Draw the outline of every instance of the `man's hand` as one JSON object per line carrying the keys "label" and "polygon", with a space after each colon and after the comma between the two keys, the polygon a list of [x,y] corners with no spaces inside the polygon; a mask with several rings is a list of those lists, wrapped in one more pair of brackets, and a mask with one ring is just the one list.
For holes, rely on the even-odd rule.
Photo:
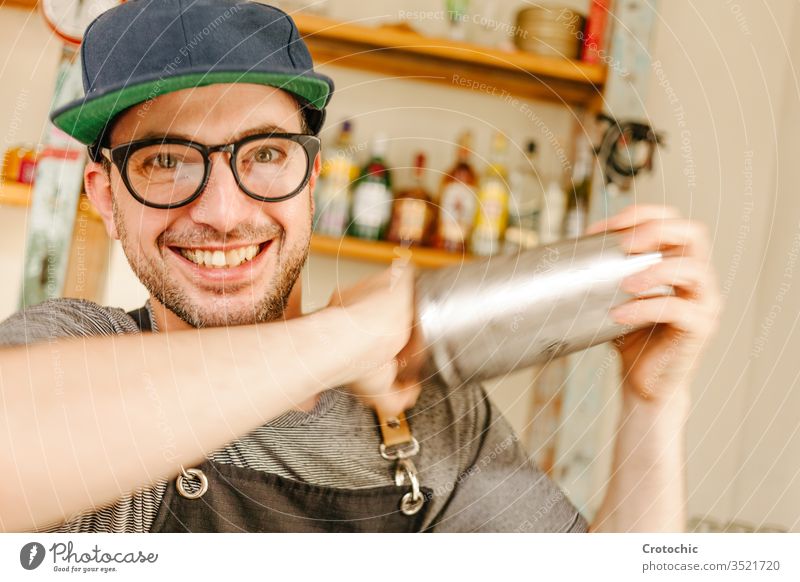
{"label": "man's hand", "polygon": [[623,283],[623,290],[638,294],[659,285],[672,285],[676,295],[634,300],[616,308],[611,314],[618,322],[632,325],[655,324],[626,335],[617,342],[622,361],[622,375],[625,394],[651,402],[666,402],[680,390],[689,388],[701,354],[716,329],[721,303],[716,277],[709,262],[710,242],[704,225],[681,217],[675,209],[666,207],[633,205],[605,221],[591,225],[589,234],[609,230],[627,230],[624,246],[629,253],[660,251],[666,256],[663,261],[642,272],[629,277]]}
{"label": "man's hand", "polygon": [[611,312],[620,323],[649,326],[624,336],[616,342],[622,359],[623,402],[614,450],[612,469],[604,500],[591,526],[591,531],[684,531],[686,519],[684,428],[689,411],[690,387],[701,354],[716,328],[721,302],[716,280],[709,262],[709,241],[704,227],[696,222],[681,218],[675,209],[657,206],[632,206],[605,221],[589,227],[589,234],[609,230],[627,230],[625,250],[632,253],[661,251],[665,257],[662,262],[623,281],[623,290],[638,294],[660,285],[671,285],[676,295],[632,300]]}
{"label": "man's hand", "polygon": [[414,319],[414,271],[411,265],[398,263],[390,268],[368,278],[345,290],[335,292],[330,302],[329,307],[343,307],[355,329],[354,333],[365,334],[369,339],[370,350],[362,360],[351,362],[354,369],[354,380],[347,383],[347,387],[368,406],[380,410],[388,416],[393,416],[413,406],[419,394],[420,388],[417,378],[407,366],[409,359],[405,354],[408,350]]}

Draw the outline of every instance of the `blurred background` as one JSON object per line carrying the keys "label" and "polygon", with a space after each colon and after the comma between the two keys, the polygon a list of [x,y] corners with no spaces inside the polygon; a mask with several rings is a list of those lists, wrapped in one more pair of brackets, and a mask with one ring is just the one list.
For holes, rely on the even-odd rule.
{"label": "blurred background", "polygon": [[[800,332],[800,284],[794,279],[800,247],[800,198],[794,194],[800,147],[800,82],[795,62],[800,60],[800,4],[791,0],[634,1],[408,0],[273,2],[294,16],[320,71],[334,78],[337,87],[323,132],[325,171],[317,192],[316,234],[303,278],[307,311],[325,306],[332,290],[389,265],[401,243],[421,268],[432,268],[578,236],[588,223],[634,202],[667,204],[708,225],[713,243],[713,257],[726,303],[720,330],[703,363],[696,383],[686,449],[691,527],[700,531],[800,530]],[[48,123],[51,105],[80,95],[80,76],[75,74],[75,46],[86,19],[115,2],[87,2],[82,15],[75,12],[77,1],[0,0],[0,153],[4,161],[0,201],[0,318],[48,296],[69,295],[127,309],[139,308],[147,297],[116,242],[109,241],[90,205],[79,196],[83,155]],[[519,433],[529,453],[562,485],[576,505],[590,517],[602,498],[617,412],[617,363],[608,348],[600,347],[487,383],[486,389]],[[358,211],[383,198],[389,202],[383,216]]]}

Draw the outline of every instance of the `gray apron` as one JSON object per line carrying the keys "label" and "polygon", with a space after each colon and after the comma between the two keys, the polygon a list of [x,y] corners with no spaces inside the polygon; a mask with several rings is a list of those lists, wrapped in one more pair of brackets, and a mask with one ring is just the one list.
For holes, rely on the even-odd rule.
{"label": "gray apron", "polygon": [[[252,469],[207,460],[197,467],[186,470],[168,485],[150,532],[399,532],[420,532],[430,505],[431,489],[419,486],[416,469],[411,459],[420,448],[411,435],[403,416],[398,419],[379,419],[383,437],[380,453],[387,461],[395,462],[395,485],[355,489],[335,488],[315,485]],[[144,307],[129,313],[143,333],[152,330],[148,310]]]}

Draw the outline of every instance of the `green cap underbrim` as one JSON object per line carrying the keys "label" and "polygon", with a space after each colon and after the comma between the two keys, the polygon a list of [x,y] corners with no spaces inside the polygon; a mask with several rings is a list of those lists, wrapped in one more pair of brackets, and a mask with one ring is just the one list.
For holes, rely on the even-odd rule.
{"label": "green cap underbrim", "polygon": [[152,80],[126,86],[95,97],[86,97],[73,102],[54,112],[52,120],[57,127],[87,146],[96,142],[111,119],[129,107],[168,93],[184,89],[222,83],[247,83],[271,86],[290,92],[302,98],[311,106],[320,110],[324,109],[330,95],[330,88],[324,80],[309,76],[301,76],[296,74],[254,72],[217,72],[189,74]]}

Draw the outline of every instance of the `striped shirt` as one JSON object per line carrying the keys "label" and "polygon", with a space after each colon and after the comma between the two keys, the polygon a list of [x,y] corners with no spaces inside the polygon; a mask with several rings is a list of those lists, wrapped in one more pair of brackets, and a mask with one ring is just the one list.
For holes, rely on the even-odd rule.
{"label": "striped shirt", "polygon": [[[586,531],[587,524],[566,497],[526,456],[515,434],[477,383],[448,388],[435,376],[426,382],[416,405],[407,414],[413,433],[422,446],[415,460],[421,485],[433,490],[423,529],[430,531]],[[311,411],[290,410],[208,455],[213,461],[273,474],[319,486],[354,489],[393,485],[393,465],[379,455],[380,434],[373,412],[346,391],[334,388],[323,392]],[[10,346],[75,337],[140,333],[133,319],[122,310],[75,299],[54,299],[17,313],[0,324],[0,345]],[[149,532],[154,521],[169,481],[161,480],[122,493],[111,505],[88,508],[63,522],[36,529],[51,532]],[[6,386],[4,398],[14,397]]]}

